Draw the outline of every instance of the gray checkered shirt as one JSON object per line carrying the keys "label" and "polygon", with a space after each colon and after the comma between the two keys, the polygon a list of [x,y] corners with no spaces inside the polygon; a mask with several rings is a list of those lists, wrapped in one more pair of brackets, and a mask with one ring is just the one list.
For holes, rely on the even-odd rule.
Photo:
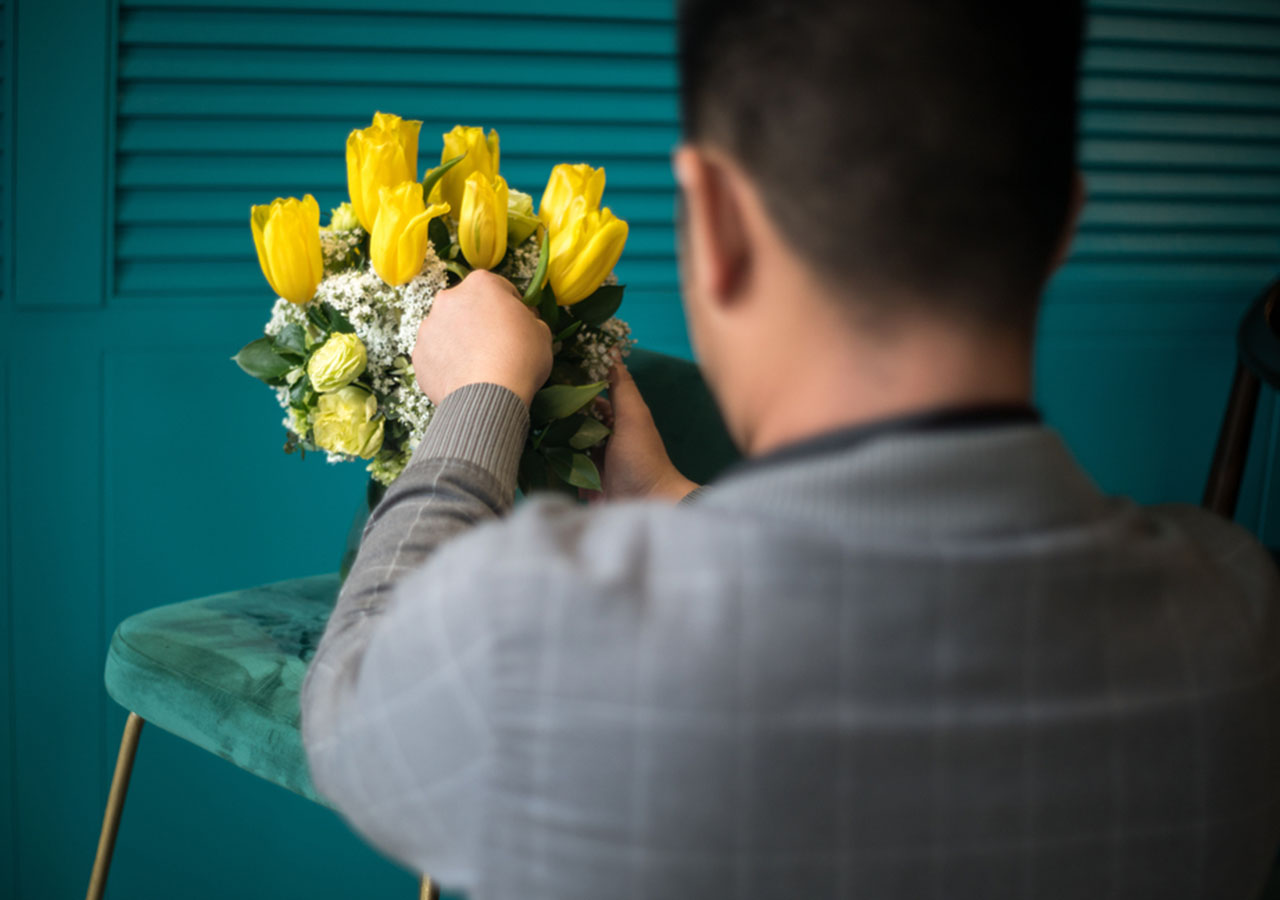
{"label": "gray checkered shirt", "polygon": [[855,448],[740,470],[680,506],[633,502],[589,508],[538,498],[512,511],[516,464],[529,422],[516,395],[494,385],[469,385],[445,399],[412,462],[378,507],[303,687],[303,734],[316,786],[363,836],[394,859],[484,900],[707,898],[1248,898],[1260,889],[1280,836],[1280,649],[1276,577],[1270,558],[1245,530],[1192,507],[1143,508],[1099,493],[1052,430],[1033,424],[879,436]]}

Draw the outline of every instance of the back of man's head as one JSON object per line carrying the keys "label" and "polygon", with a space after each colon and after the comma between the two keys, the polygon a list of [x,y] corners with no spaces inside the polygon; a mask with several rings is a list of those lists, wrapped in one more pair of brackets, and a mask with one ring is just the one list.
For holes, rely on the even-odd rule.
{"label": "back of man's head", "polygon": [[719,147],[739,162],[755,183],[782,236],[828,285],[886,304],[925,303],[923,310],[984,324],[1029,329],[1034,322],[1037,300],[1069,215],[1076,164],[1076,89],[1083,14],[1080,0],[1039,3],[993,3],[980,0],[682,0],[679,33],[685,139]]}

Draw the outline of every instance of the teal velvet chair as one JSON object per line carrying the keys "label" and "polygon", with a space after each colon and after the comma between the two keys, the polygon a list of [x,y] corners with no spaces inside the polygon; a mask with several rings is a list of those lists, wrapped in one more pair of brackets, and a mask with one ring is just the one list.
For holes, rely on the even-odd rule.
{"label": "teal velvet chair", "polygon": [[[103,895],[142,724],[147,721],[215,754],[245,770],[317,802],[321,802],[309,778],[299,731],[299,693],[305,670],[326,623],[340,586],[340,575],[331,572],[162,606],[121,621],[110,643],[104,675],[109,696],[129,710],[88,891],[90,900]],[[674,462],[689,477],[703,484],[738,457],[696,366],[684,360],[636,349],[628,364],[649,404]],[[365,503],[352,525],[347,554],[350,558],[369,512]],[[422,896],[432,894],[430,879],[422,876]]]}

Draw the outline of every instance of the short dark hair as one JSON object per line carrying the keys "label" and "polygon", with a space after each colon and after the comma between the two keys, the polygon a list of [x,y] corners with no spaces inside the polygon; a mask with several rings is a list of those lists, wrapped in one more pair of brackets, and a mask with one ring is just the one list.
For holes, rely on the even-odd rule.
{"label": "short dark hair", "polygon": [[984,322],[1029,328],[1070,205],[1076,164],[1077,78],[1084,13],[1080,0],[1004,3],[987,0],[682,0],[680,11],[682,110],[686,140],[717,145],[737,160],[755,181],[782,234],[828,283],[871,290],[885,297],[924,296],[934,308]]}

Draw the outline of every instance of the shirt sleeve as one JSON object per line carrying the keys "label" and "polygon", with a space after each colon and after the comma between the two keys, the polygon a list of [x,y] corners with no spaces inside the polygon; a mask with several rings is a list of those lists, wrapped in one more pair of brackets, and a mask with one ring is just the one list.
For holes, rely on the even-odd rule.
{"label": "shirt sleeve", "polygon": [[[359,551],[304,680],[301,696],[303,740],[315,788],[367,839],[397,860],[448,884],[468,882],[469,846],[475,823],[456,819],[467,816],[489,735],[473,698],[467,668],[477,668],[484,629],[445,621],[435,600],[443,587],[421,577],[420,567],[443,543],[481,523],[503,517],[513,505],[517,467],[529,426],[528,409],[512,391],[494,384],[472,384],[454,391],[442,402],[410,462],[371,515]],[[412,597],[414,627],[386,634],[387,613]],[[432,709],[431,720],[404,721],[409,709]],[[451,810],[453,817],[429,814],[436,811]],[[376,638],[377,652],[366,653]]]}

